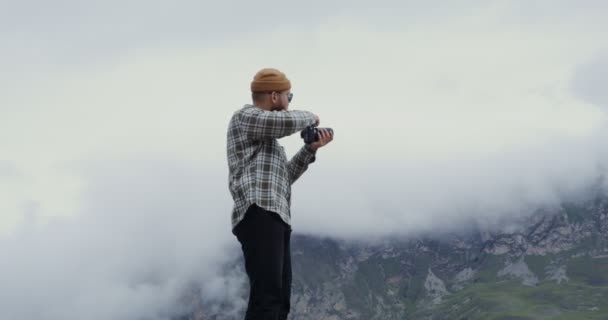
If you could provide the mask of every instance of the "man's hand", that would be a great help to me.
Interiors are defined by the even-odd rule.
[[[333,135],[330,131],[325,128],[321,129],[319,129],[318,133],[319,137],[319,141],[316,141],[309,144],[310,148],[314,151],[319,150],[317,149],[323,146],[324,146],[333,140]]]

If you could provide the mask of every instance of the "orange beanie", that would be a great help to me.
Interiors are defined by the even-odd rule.
[[[284,73],[276,69],[272,68],[264,68],[257,72],[251,84],[251,91],[254,92],[277,91],[278,92],[287,90],[291,88],[291,84],[289,80]]]

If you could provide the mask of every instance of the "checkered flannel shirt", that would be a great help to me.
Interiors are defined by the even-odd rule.
[[[316,152],[305,145],[288,161],[284,149],[279,143],[277,139],[300,131],[310,125],[315,124],[314,114],[308,111],[296,110],[269,111],[261,109],[250,104],[246,104],[232,115],[227,129],[227,155],[229,170],[229,187],[234,203],[232,214],[232,230],[242,220],[248,207],[254,203],[266,210],[276,212],[290,226],[291,186],[307,169],[309,164],[315,161]]]

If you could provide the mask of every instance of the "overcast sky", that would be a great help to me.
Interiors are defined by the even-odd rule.
[[[294,98],[290,108],[313,111],[336,134],[333,142],[318,151],[317,160],[293,187],[292,219],[294,232],[351,238],[441,230],[469,223],[491,224],[507,217],[525,215],[538,206],[550,206],[583,193],[608,166],[607,127],[608,90],[605,85],[608,72],[607,4],[602,1],[462,1],[457,4],[390,1],[318,1],[294,4],[278,1],[225,1],[221,3],[198,1],[0,1],[0,251],[4,262],[0,266],[0,319],[81,319],[84,313],[90,319],[164,319],[186,283],[199,281],[206,298],[232,296],[243,275],[217,277],[224,264],[239,256],[240,248],[230,232],[231,200],[226,159],[226,128],[232,113],[250,101],[249,84],[255,72],[264,67],[280,68],[291,79]],[[303,145],[298,134],[279,140],[291,156]]]

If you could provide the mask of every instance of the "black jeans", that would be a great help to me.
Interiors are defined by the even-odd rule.
[[[248,208],[243,220],[234,228],[234,233],[241,244],[244,256],[245,269],[249,279],[250,287],[249,300],[245,320],[285,320],[290,310],[290,302],[292,277],[290,243],[291,227],[282,220],[277,213],[263,209],[255,204]]]

